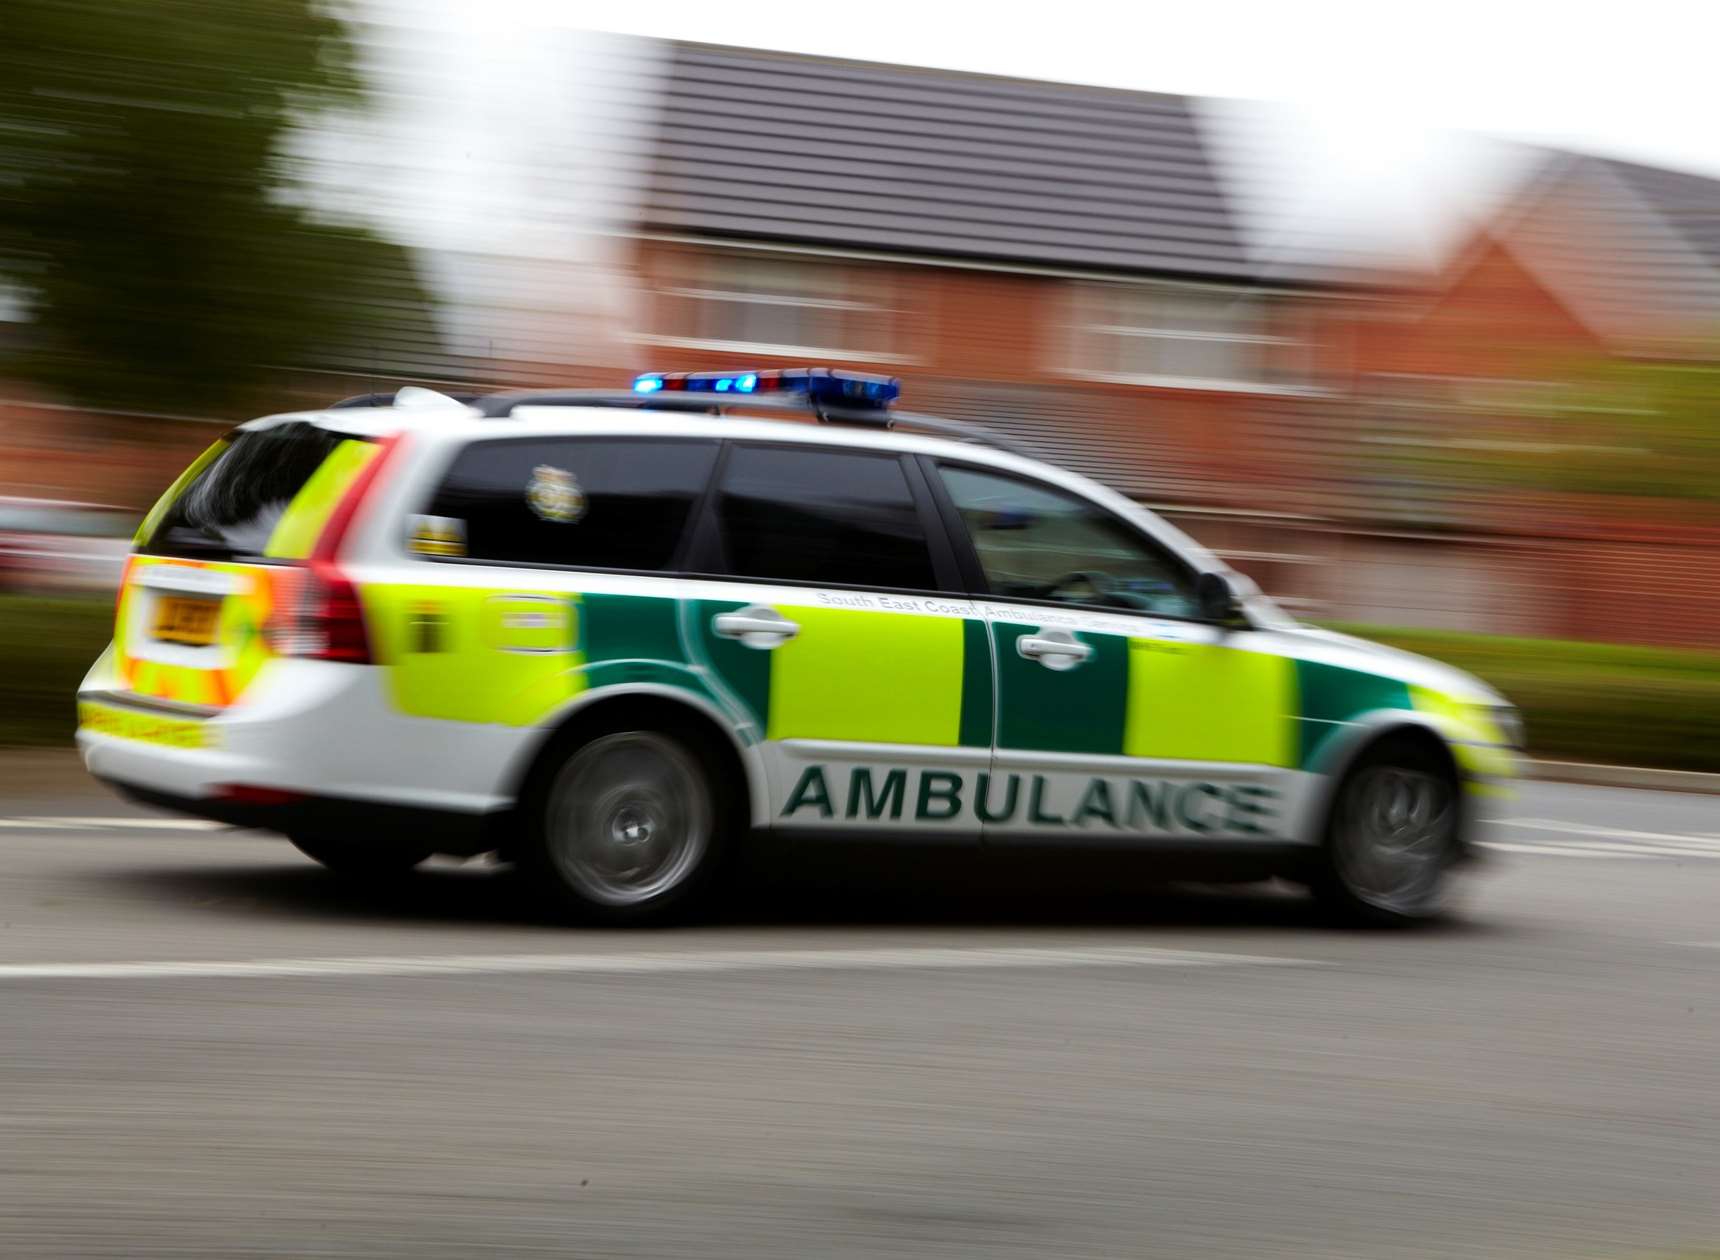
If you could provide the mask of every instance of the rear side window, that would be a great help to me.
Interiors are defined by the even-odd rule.
[[[663,570],[671,565],[692,509],[709,480],[717,454],[716,442],[618,438],[549,438],[478,441],[463,449],[425,512],[452,521],[464,540],[464,556],[475,560],[641,571]]]
[[[137,549],[150,554],[208,559],[237,559],[300,554],[303,549],[295,544],[283,551],[276,530],[330,456],[341,450],[340,467],[355,470],[362,461],[347,457],[354,452],[365,457],[375,452],[374,444],[303,422],[292,422],[261,429],[240,431],[151,515]],[[318,500],[329,497],[339,486],[311,486]]]
[[[809,582],[888,589],[929,590],[937,588],[926,532],[898,457],[814,449],[735,446],[726,464],[717,504],[721,540],[729,574],[752,579]]]

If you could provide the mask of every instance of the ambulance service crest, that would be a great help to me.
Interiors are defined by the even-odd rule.
[[[539,465],[534,468],[527,486],[526,497],[531,510],[541,519],[559,523],[572,523],[582,518],[587,508],[587,497],[571,471],[547,465]]]

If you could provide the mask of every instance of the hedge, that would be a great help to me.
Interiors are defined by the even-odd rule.
[[[75,694],[80,681],[111,638],[114,612],[113,598],[12,596],[0,597],[0,745],[69,745],[76,725]]]
[[[1487,681],[1523,710],[1530,754],[1542,758],[1720,772],[1720,653],[1372,626],[1339,625],[1333,628],[1451,663]]]

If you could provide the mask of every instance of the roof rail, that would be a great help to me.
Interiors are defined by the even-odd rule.
[[[772,411],[814,416],[821,423],[878,429],[910,429],[967,442],[989,446],[1025,458],[1037,458],[1028,451],[980,425],[910,412],[876,409],[845,409],[820,406],[798,395],[719,396],[706,393],[680,394],[588,389],[527,391],[494,394],[476,399],[471,405],[485,418],[507,418],[520,406],[576,406],[719,415],[737,411]]]
[[[396,391],[370,393],[347,397],[327,405],[326,410],[357,408],[376,408],[393,406]]]
[[[327,405],[324,410],[394,407],[400,390],[369,393],[347,397]],[[472,404],[482,396],[468,392],[443,394],[443,396],[464,404]],[[425,392],[444,393],[437,390]]]

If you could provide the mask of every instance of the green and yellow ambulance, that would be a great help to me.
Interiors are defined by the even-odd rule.
[[[820,369],[643,376],[631,391],[499,395],[463,402],[417,389],[244,423],[194,461],[141,525],[119,594],[114,639],[81,686],[79,743],[90,771],[132,798],[187,814],[275,830],[329,868],[373,874],[409,868],[434,854],[501,854],[568,905],[594,918],[643,922],[686,908],[737,846],[764,833],[792,845],[880,839],[972,847],[1020,845],[1193,855],[1222,871],[1297,879],[1351,918],[1405,922],[1438,912],[1453,868],[1472,853],[1476,801],[1511,775],[1516,715],[1481,682],[1440,664],[1297,624],[1207,550],[1132,501],[967,427],[894,410],[894,381]]]

